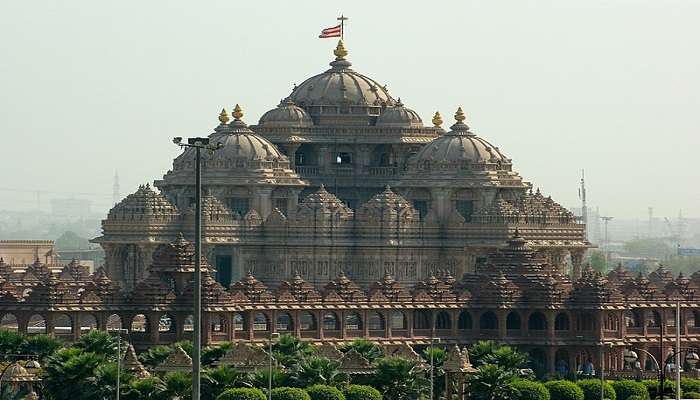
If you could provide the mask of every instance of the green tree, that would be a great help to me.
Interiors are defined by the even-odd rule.
[[[612,381],[611,384],[616,394],[617,400],[627,400],[631,396],[640,396],[646,399],[650,396],[646,387],[643,383],[631,380],[618,380],[616,381]]]
[[[73,346],[82,350],[85,352],[89,352],[102,355],[109,359],[116,359],[116,354],[118,349],[116,337],[106,332],[96,330],[92,330],[85,334],[81,335],[79,339],[75,342]]]
[[[512,372],[493,364],[488,364],[480,366],[477,372],[469,376],[467,382],[471,400],[511,400],[516,396],[517,392],[514,386],[516,375]]]
[[[314,385],[307,388],[306,391],[309,395],[312,400],[346,400],[345,397],[341,391],[335,387],[331,386],[323,385]]]
[[[518,379],[513,382],[513,387],[517,393],[514,399],[517,400],[550,400],[550,396],[549,392],[543,384],[539,382],[528,380],[522,379]]]
[[[25,340],[25,337],[17,333],[11,331],[5,330],[0,330],[0,354],[18,354]]]
[[[373,387],[365,385],[349,385],[343,389],[343,393],[346,399],[347,400],[383,400],[382,394],[378,390]]]
[[[528,364],[528,355],[519,351],[516,349],[509,346],[497,346],[491,353],[484,356],[484,360],[486,364],[495,364],[507,371],[514,373],[516,373],[520,370],[526,368]]]
[[[216,346],[208,346],[202,350],[201,360],[203,365],[208,366],[225,355],[234,345],[230,342],[224,342]]]
[[[166,387],[166,392],[170,398],[184,400],[191,399],[192,385],[192,376],[190,373],[178,371],[166,373],[163,379]]]
[[[295,386],[300,387],[307,387],[318,384],[336,386],[349,382],[349,376],[338,371],[340,363],[337,361],[322,357],[314,357],[316,356],[305,359],[301,362],[293,372],[291,379]]]
[[[251,385],[249,376],[246,372],[239,371],[229,366],[220,366],[220,367],[207,370],[206,373],[209,379],[202,379],[202,398],[214,399],[227,388],[234,387],[248,387]]]
[[[549,392],[551,400],[584,400],[584,394],[580,387],[574,383],[569,381],[561,380],[557,380],[553,381],[545,382],[545,386]]]
[[[498,347],[495,341],[489,340],[484,341],[479,341],[472,346],[468,351],[470,360],[474,366],[479,366],[488,363],[485,358],[489,355],[493,353]]]
[[[380,390],[387,400],[405,400],[418,398],[429,391],[429,380],[425,378],[425,374],[418,366],[418,361],[409,360],[396,357],[382,358],[377,361],[375,368],[375,373],[372,379],[374,387]]]
[[[270,373],[268,368],[262,368],[253,372],[250,377],[250,382],[253,387],[267,388],[269,380]],[[290,380],[290,376],[285,372],[279,368],[275,367],[272,371],[272,387],[278,387],[289,386]]]
[[[116,362],[108,362],[100,365],[95,369],[92,376],[87,379],[96,390],[97,398],[102,399],[111,399],[116,397],[116,387],[118,370]],[[129,383],[133,380],[133,376],[126,371],[122,370],[120,376],[120,387],[128,387]]]
[[[255,388],[232,388],[228,389],[216,398],[216,400],[267,400],[264,392],[259,389]]]
[[[303,341],[296,337],[289,335],[282,335],[277,342],[273,343],[273,355],[276,360],[286,367],[289,368],[294,366],[315,352],[315,347],[311,345],[309,341]]]
[[[600,380],[596,379],[585,379],[577,382],[577,384],[582,390],[584,394],[584,400],[600,400],[601,389],[601,385]],[[616,400],[616,393],[612,385],[606,382],[604,385],[604,398],[611,400]]]
[[[272,400],[311,400],[310,396],[305,390],[300,388],[286,387],[279,387],[272,390],[271,396]]]
[[[45,335],[35,335],[26,337],[24,341],[19,348],[19,352],[23,354],[32,354],[37,356],[40,360],[44,360],[47,357],[63,347],[63,342],[58,339]]]
[[[429,369],[432,352],[433,368],[433,381],[434,385],[433,389],[436,396],[441,395],[445,390],[445,382],[443,365],[448,356],[447,352],[443,349],[436,347],[432,347],[428,346],[421,354],[422,358]]]
[[[138,357],[142,364],[147,367],[154,367],[158,365],[164,361],[173,350],[173,347],[164,345],[150,346],[146,351],[140,353]]]
[[[603,251],[595,250],[590,250],[587,259],[585,263],[589,264],[594,270],[601,273],[605,273],[609,270],[607,262],[605,257],[605,253]]]
[[[88,239],[81,237],[72,231],[66,231],[59,237],[55,241],[55,245],[58,250],[85,250],[90,248],[90,244]]]
[[[682,393],[687,394],[685,393],[692,392],[700,392],[700,379],[685,378],[681,378],[681,387]],[[622,400],[620,399],[618,398],[618,400]]]
[[[158,377],[150,377],[143,379],[136,379],[130,382],[124,389],[121,395],[124,400],[169,400],[165,384]]]
[[[378,344],[372,341],[365,339],[357,339],[351,342],[341,345],[339,349],[340,351],[345,353],[353,349],[359,353],[371,363],[373,363],[380,358],[384,356],[383,348]]]
[[[97,398],[98,392],[95,381],[93,377],[95,369],[106,360],[103,356],[92,353],[84,353],[80,349],[74,348],[61,350],[48,358],[48,361],[43,371],[43,381],[46,394],[51,398],[57,400],[87,400]]]

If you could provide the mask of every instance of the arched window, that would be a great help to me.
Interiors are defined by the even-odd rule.
[[[360,330],[363,328],[362,324],[362,320],[359,314],[354,312],[351,312],[345,316],[345,320],[344,322],[346,331],[347,330]]]
[[[521,320],[520,315],[516,312],[510,312],[507,317],[506,324],[506,329],[509,330],[520,330],[521,328]]]
[[[116,314],[112,314],[108,317],[106,327],[108,331],[122,329],[122,320],[120,316]]]
[[[323,324],[324,330],[331,331],[336,330],[340,330],[340,329],[339,321],[337,315],[333,312],[328,312],[324,314],[323,319]]]
[[[426,310],[414,310],[414,319],[413,321],[414,329],[431,329],[431,321],[430,313]]]
[[[11,314],[7,314],[3,315],[1,320],[0,321],[0,330],[5,330],[9,331],[18,332],[19,328],[18,321],[15,315]]]
[[[316,319],[314,315],[309,312],[302,312],[299,317],[299,327],[301,331],[313,331],[317,329]]]
[[[90,314],[81,314],[80,317],[80,328],[81,332],[87,332],[91,330],[95,330],[99,328],[98,327],[97,319],[94,315]]]
[[[233,316],[233,323],[234,331],[242,331],[246,329],[246,321],[244,316],[240,313],[234,313]]]
[[[651,310],[648,315],[647,326],[650,327],[660,327],[661,325],[661,317],[659,312],[655,310]]]
[[[71,317],[65,314],[59,314],[54,321],[54,332],[57,334],[68,334],[73,333],[74,326],[73,321]]]
[[[254,314],[253,323],[253,330],[256,331],[268,331],[269,329],[269,321],[267,315],[261,312],[258,312]]]
[[[629,328],[638,328],[642,327],[642,319],[639,310],[635,309],[630,310],[625,310],[624,316],[625,326]]]
[[[546,317],[540,312],[534,312],[529,316],[528,321],[528,330],[532,330],[536,331],[547,330],[547,324]]]
[[[560,313],[556,316],[555,321],[555,331],[568,331],[570,328],[570,324],[568,315],[565,313]]]
[[[142,333],[149,332],[149,322],[147,317],[143,314],[138,314],[133,317],[131,324],[131,332],[140,332]]]
[[[407,328],[406,319],[405,314],[401,311],[393,311],[391,315],[391,329],[394,330],[403,330]]]
[[[370,330],[383,330],[385,329],[384,318],[380,313],[376,312],[371,312],[368,316],[369,331]]]
[[[592,315],[589,313],[585,313],[578,315],[576,322],[576,327],[578,331],[590,331],[594,330],[594,323]]]
[[[46,334],[47,330],[46,321],[44,317],[38,314],[35,314],[30,317],[27,328],[27,333],[31,335],[34,334]]]
[[[438,313],[436,317],[435,324],[436,329],[444,330],[451,329],[452,324],[450,315],[446,312],[442,311]]]
[[[176,326],[174,318],[170,314],[165,314],[160,317],[158,329],[159,333],[176,333]]]
[[[547,359],[546,354],[544,350],[539,348],[534,348],[536,349],[531,349],[528,353],[530,359],[530,363],[534,372],[535,372],[536,376],[541,377],[545,374],[548,369],[547,363]]]
[[[614,313],[609,313],[606,315],[605,322],[605,329],[611,331],[617,331],[619,328],[619,321],[618,316]]]
[[[277,332],[292,332],[294,329],[294,325],[292,317],[287,313],[282,313],[277,316],[276,324]]]
[[[489,311],[482,314],[480,318],[480,330],[494,330],[498,329],[498,320],[496,316],[493,312]]]
[[[473,325],[472,318],[471,314],[467,311],[463,311],[459,314],[458,321],[458,329],[463,330],[468,330],[472,329]]]
[[[216,333],[220,333],[227,332],[227,325],[226,320],[224,316],[219,314],[213,314],[210,318],[211,331]],[[188,326],[188,322],[186,318],[184,326],[184,330],[187,331]]]
[[[185,318],[183,325],[183,331],[186,332],[193,332],[194,330],[194,318],[192,314],[188,314]],[[214,316],[214,320],[216,320],[217,316]],[[221,318],[222,323],[223,322],[223,318]]]

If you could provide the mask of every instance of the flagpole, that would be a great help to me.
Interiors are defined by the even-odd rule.
[[[344,40],[344,22],[349,18],[344,16],[342,13],[341,16],[336,19],[342,23],[340,24],[341,30],[341,40]]]

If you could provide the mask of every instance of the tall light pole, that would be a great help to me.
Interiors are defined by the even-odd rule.
[[[120,400],[120,386],[121,364],[121,333],[129,334],[127,329],[120,328],[118,329],[112,329],[111,332],[117,332],[117,366],[116,389],[116,400]]]
[[[221,142],[214,146],[210,146],[209,142],[209,138],[195,137],[197,138],[188,138],[188,143],[182,143],[182,137],[175,137],[172,142],[183,148],[193,148],[196,154],[195,167],[195,255],[194,288],[194,308],[193,319],[194,329],[193,333],[192,370],[192,400],[200,400],[201,351],[202,320],[201,315],[201,211],[202,207],[201,200],[201,149],[213,151],[221,147]]]
[[[605,255],[606,267],[609,260],[609,248],[608,227],[608,223],[615,217],[609,216],[600,216],[604,223],[604,231],[605,251]]]
[[[273,364],[273,342],[279,338],[280,334],[276,332],[270,334],[269,347],[269,361],[268,392],[268,400],[272,400],[272,386]]]

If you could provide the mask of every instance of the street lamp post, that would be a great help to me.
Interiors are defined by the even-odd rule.
[[[222,147],[221,142],[214,146],[209,145],[209,138],[195,137],[197,138],[188,138],[188,143],[182,143],[182,137],[175,137],[172,142],[183,148],[193,148],[196,154],[195,167],[195,255],[194,288],[194,308],[193,319],[194,329],[193,333],[192,370],[192,400],[200,400],[201,351],[202,320],[201,315],[201,210],[202,206],[201,201],[201,149],[212,151]]]
[[[116,400],[120,400],[120,387],[121,365],[121,333],[128,334],[128,329],[119,328],[110,330],[117,333],[117,366],[116,389]]]
[[[700,359],[700,358],[694,349],[689,348],[685,349],[676,349],[670,357],[662,359],[661,364],[655,356],[646,350],[638,348],[634,349],[634,350],[643,352],[649,356],[653,361],[658,371],[659,387],[659,399],[664,400],[664,387],[665,375],[664,371],[668,363],[668,358],[674,359],[678,355],[684,352],[686,353],[685,361],[692,367],[696,365]],[[637,361],[639,357],[635,351],[631,350],[624,351],[624,358],[626,362],[633,363]],[[676,396],[679,396],[680,392],[676,392]],[[681,368],[677,364],[676,368]]]
[[[270,334],[269,347],[269,365],[268,388],[268,400],[272,400],[272,385],[273,363],[273,342],[279,338],[280,334],[276,332]]]
[[[430,395],[429,399],[432,400],[434,399],[434,342],[440,343],[440,337],[431,337],[430,340]]]

